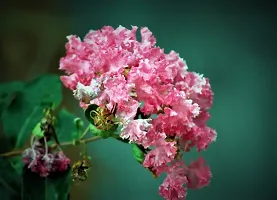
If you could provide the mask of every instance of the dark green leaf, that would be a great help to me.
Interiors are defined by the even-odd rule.
[[[145,155],[142,149],[136,144],[132,143],[132,148],[133,154],[135,158],[139,163],[143,163],[144,159],[145,159]]]
[[[48,75],[43,75],[29,82],[28,81],[26,85],[24,88],[24,93],[28,98],[29,101],[38,105],[45,105],[54,104],[54,107],[58,107],[62,100],[62,87],[61,82],[59,77],[60,76],[47,74]]]
[[[25,200],[67,200],[70,192],[72,181],[72,173],[71,169],[69,169],[65,172],[60,172],[48,177],[44,178],[39,176],[39,174],[31,172],[27,167],[24,167],[22,175],[23,180],[22,191],[21,189],[22,199]]]
[[[12,157],[11,157],[8,159],[11,166],[19,176],[21,176],[23,167],[24,167],[24,163],[23,163],[21,155],[18,156]]]
[[[92,111],[95,111],[98,107],[98,106],[94,104],[90,104],[92,105],[89,105],[85,111],[85,116],[88,121],[92,124],[95,125],[94,122],[95,113]]]
[[[102,137],[104,139],[106,139],[113,136],[115,131],[115,129],[113,129],[106,131],[101,130],[97,129],[94,125],[90,124],[89,126],[90,130],[94,135]]]
[[[61,85],[59,77],[55,75],[43,75],[31,81],[26,83],[20,82],[14,82],[2,84],[0,87],[0,96],[2,96],[0,103],[2,112],[1,113],[1,119],[4,133],[11,144],[14,148],[22,148],[31,134],[32,130],[41,119],[43,115],[43,109],[53,105],[57,106],[61,103],[62,95]],[[16,137],[16,141],[11,140]],[[10,90],[7,88],[11,88]]]
[[[16,200],[20,199],[21,179],[21,175],[22,171],[23,163],[21,159],[21,156],[15,156],[10,158],[4,157],[0,157],[0,195],[1,199],[6,200]],[[12,148],[11,143],[7,142],[6,138],[2,135],[0,139],[1,143],[0,148],[1,146],[1,153],[7,152],[11,150]]]
[[[20,174],[18,174],[20,171],[20,165],[23,165],[21,160],[20,157],[18,157],[13,159],[13,162],[16,167],[17,164],[18,170],[14,169],[12,166],[10,161],[6,158],[0,158],[0,188],[1,188],[0,192],[1,199],[20,199],[20,193],[21,187],[22,181],[21,183],[21,178]],[[5,196],[6,198],[3,197]]]
[[[20,82],[16,81],[18,82],[14,82],[4,83],[0,84],[0,112],[1,114],[4,109],[4,108],[9,106],[13,101],[16,95],[19,91],[21,91],[25,84],[22,82]]]
[[[57,121],[56,132],[59,142],[66,142],[71,141],[73,142],[80,139],[81,135],[84,130],[83,121],[80,119],[79,119],[73,114],[64,109],[63,109],[58,113],[57,117]]]

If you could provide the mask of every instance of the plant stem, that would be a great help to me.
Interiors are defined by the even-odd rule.
[[[0,154],[0,157],[10,157],[19,155],[25,150],[15,150],[13,151],[12,151]],[[82,139],[78,140],[77,144],[87,144],[87,143],[95,141],[101,139],[101,137],[99,136],[93,136],[95,137],[91,137],[86,139]],[[74,144],[71,142],[63,142],[65,143],[61,143],[60,146],[70,146]],[[53,149],[59,146],[56,144],[54,144],[49,147]]]
[[[83,139],[86,135],[90,129],[89,130],[89,125],[82,134],[80,138]]]

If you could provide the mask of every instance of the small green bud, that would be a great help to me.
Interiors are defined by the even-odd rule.
[[[37,124],[34,129],[33,128],[32,134],[37,137],[40,138],[44,137],[44,132],[45,131],[41,130],[41,123],[40,122],[38,123]]]
[[[81,134],[84,128],[84,122],[79,118],[75,118],[74,121],[75,126],[76,124],[76,128],[79,134],[80,133]]]

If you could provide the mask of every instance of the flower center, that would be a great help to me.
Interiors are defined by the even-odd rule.
[[[115,124],[115,118],[114,114],[110,112],[107,108],[98,107],[96,110],[97,111],[91,111],[95,113],[95,115],[93,119],[94,120],[94,124],[96,127],[97,128],[101,130],[108,130],[112,128]]]

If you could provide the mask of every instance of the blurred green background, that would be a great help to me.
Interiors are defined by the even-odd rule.
[[[75,34],[82,37],[91,29],[98,29],[105,25],[117,26],[122,25],[130,28],[131,25],[146,26],[153,32],[157,39],[157,45],[164,48],[168,52],[172,49],[178,52],[187,62],[189,70],[201,73],[209,78],[215,95],[209,125],[217,130],[218,138],[205,153],[192,153],[186,156],[186,160],[195,159],[202,154],[211,167],[213,178],[210,186],[199,190],[189,190],[187,200],[276,200],[276,168],[276,154],[273,150],[276,140],[274,124],[274,77],[276,70],[276,5],[269,1],[244,1],[204,2],[196,1],[166,1],[128,0],[114,1],[110,0],[94,1],[20,1],[12,0],[3,2],[1,6],[1,12],[0,51],[1,81],[20,80],[28,79],[44,72],[63,74],[58,71],[59,58],[65,54],[64,47],[66,35]],[[103,199],[154,200],[161,199],[158,194],[158,187],[162,179],[154,180],[149,172],[138,165],[132,156],[131,147],[111,140],[93,142],[89,147],[89,151],[93,161],[93,166],[89,180],[82,185],[74,187],[72,191],[72,200],[84,199],[105,200]],[[76,113],[83,114],[69,91],[65,90],[65,96],[64,105]],[[75,149],[68,149],[69,154],[76,160],[78,153]]]

